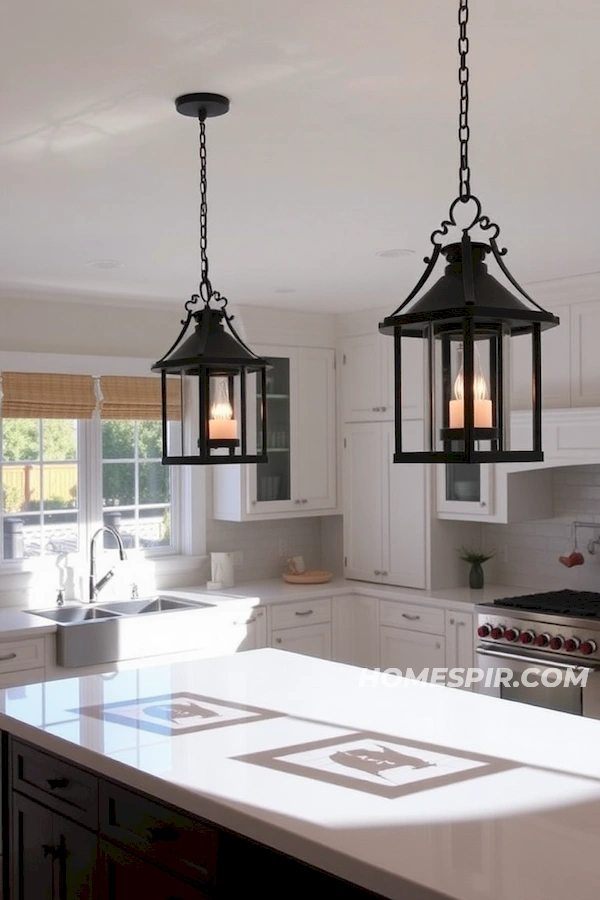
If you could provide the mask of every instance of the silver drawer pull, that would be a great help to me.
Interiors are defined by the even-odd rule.
[[[411,621],[415,621],[420,620],[420,615],[413,615],[405,613],[402,613],[402,617],[406,619]]]
[[[277,644],[281,644],[282,642],[282,638],[278,637],[275,640],[275,641]]]
[[[311,609],[307,611],[296,611],[295,614],[297,616],[308,616],[312,614],[313,614],[313,610]]]
[[[17,657],[17,653],[13,652],[0,657],[0,662],[3,661],[7,661],[13,659]]]

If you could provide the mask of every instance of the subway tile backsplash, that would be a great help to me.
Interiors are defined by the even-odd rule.
[[[497,553],[493,563],[493,579],[507,585],[521,586],[535,590],[567,588],[600,591],[600,545],[592,555],[588,551],[589,540],[600,537],[600,465],[586,465],[573,467],[556,468],[553,473],[553,500],[554,518],[515,525],[501,525],[487,524],[483,526],[484,542],[487,549],[496,549]],[[559,556],[567,554],[572,547],[572,524],[574,520],[598,523],[597,529],[581,528],[577,530],[578,548],[584,557],[584,565],[568,568],[559,562]],[[492,574],[492,568],[485,570]]]
[[[318,569],[324,567],[321,536],[321,519],[311,517],[270,521],[244,522],[227,522],[208,519],[207,525],[207,556],[213,551],[243,551],[243,563],[234,570],[237,583],[281,576],[286,567],[286,557],[303,556],[307,569]],[[210,558],[204,575],[207,580],[210,576]],[[285,554],[280,556],[280,550]]]

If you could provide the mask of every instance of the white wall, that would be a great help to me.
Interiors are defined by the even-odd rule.
[[[485,547],[498,550],[495,560],[486,564],[486,573],[493,572],[494,580],[509,585],[521,586],[535,590],[570,588],[600,592],[600,546],[594,555],[587,553],[588,543],[591,539],[600,537],[600,465],[555,468],[552,475],[553,518],[519,525],[486,525],[483,527]],[[578,528],[578,543],[585,560],[584,565],[567,568],[559,562],[559,556],[568,554],[572,541],[572,524],[575,520],[599,523],[596,529]]]

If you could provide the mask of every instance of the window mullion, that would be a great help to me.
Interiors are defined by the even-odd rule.
[[[84,535],[85,542],[84,546],[86,554],[93,534],[101,525],[103,521],[102,500],[102,442],[101,421],[99,416],[96,412],[91,420],[79,423],[84,436],[81,456],[82,476],[86,506],[83,518],[85,524]]]

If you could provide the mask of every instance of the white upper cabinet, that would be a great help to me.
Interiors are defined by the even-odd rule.
[[[437,511],[439,518],[455,518],[480,519],[493,516],[495,512],[494,495],[494,464],[440,464],[435,467]]]
[[[579,350],[572,347],[572,336],[578,329],[576,322],[573,332],[570,311],[578,308],[563,305],[552,307],[551,312],[560,318],[560,325],[543,332],[541,337],[542,351],[542,408],[562,408],[571,406],[571,359],[575,360],[579,358]],[[512,387],[511,400],[513,410],[531,409],[532,400],[531,393],[532,375],[531,336],[523,335],[511,339],[511,381]],[[597,307],[595,324],[588,322],[592,329],[600,326],[600,304],[580,304],[581,307],[593,306]],[[596,403],[600,403],[600,378],[596,378]],[[596,352],[595,362],[600,374],[600,358]],[[576,403],[573,399],[573,405],[589,405],[584,403]],[[590,337],[594,336],[593,330]]]
[[[393,464],[394,432],[392,423],[353,423],[345,427],[343,456],[344,498],[344,548],[346,577],[367,581],[421,588],[426,587],[427,529],[426,475],[424,464]],[[407,446],[418,442],[423,422],[407,422],[404,435]]]
[[[368,334],[345,338],[342,344],[343,420],[347,422],[390,421],[394,419],[394,339],[375,331]],[[423,417],[423,385],[424,381],[423,358],[423,342],[417,339],[403,342],[402,379],[403,401],[403,414],[405,419],[417,419]]]
[[[302,516],[335,512],[337,503],[336,489],[335,406],[335,351],[327,348],[263,348],[255,351],[272,361],[273,367],[267,375],[267,439],[268,463],[255,465],[226,465],[213,467],[213,515],[215,519],[234,521],[288,517],[292,514]]]

